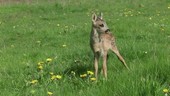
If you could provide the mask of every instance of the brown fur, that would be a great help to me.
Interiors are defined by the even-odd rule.
[[[92,27],[90,39],[90,45],[92,50],[94,54],[94,59],[95,75],[96,79],[97,77],[98,71],[98,67],[99,57],[102,56],[103,60],[103,66],[102,70],[105,78],[107,78],[107,59],[108,51],[110,50],[114,52],[117,56],[118,58],[123,64],[127,69],[129,69],[125,61],[121,55],[120,54],[118,50],[116,45],[114,36],[113,35],[110,31],[106,23],[103,19],[102,12],[99,17],[95,14],[92,15]]]

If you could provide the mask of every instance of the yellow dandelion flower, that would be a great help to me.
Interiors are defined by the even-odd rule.
[[[38,80],[33,80],[29,83],[33,84],[38,83]]]
[[[54,73],[53,72],[49,72],[50,75],[54,75]]]
[[[164,31],[166,29],[161,28],[161,31]]]
[[[167,89],[163,89],[164,94],[165,93],[168,93],[170,91]]]
[[[73,71],[71,71],[71,74],[75,75],[75,72]]]
[[[63,77],[60,75],[56,75],[56,79],[61,79]]]
[[[37,67],[39,68],[38,69],[42,70],[43,68],[43,66],[41,65]]]
[[[87,74],[83,74],[79,76],[82,78],[87,77]]]
[[[96,78],[90,78],[91,81],[96,81]]]
[[[57,24],[57,27],[61,26],[59,25],[61,24]]]
[[[51,58],[47,58],[46,60],[47,62],[51,62],[53,60]]]
[[[35,42],[39,44],[42,42],[38,40],[38,41]]]
[[[50,96],[54,94],[53,93],[49,91],[46,93]]]
[[[65,43],[63,46],[62,44],[62,47],[66,47]]]
[[[40,66],[44,64],[44,62],[38,62],[38,66]]]
[[[57,76],[53,75],[51,76],[51,80],[53,80],[57,78],[55,77]]]
[[[88,76],[89,75],[93,75],[94,73],[91,71],[87,71]]]
[[[60,79],[63,77],[60,75],[52,75],[51,78],[51,80]]]

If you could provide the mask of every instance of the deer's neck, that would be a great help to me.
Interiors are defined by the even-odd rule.
[[[93,35],[97,35],[98,36],[99,35],[96,29],[96,27],[95,29],[92,25],[91,34]]]

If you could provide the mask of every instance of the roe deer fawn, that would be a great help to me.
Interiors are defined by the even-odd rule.
[[[129,70],[129,69],[125,61],[121,55],[120,54],[118,50],[115,42],[115,38],[108,27],[106,23],[103,19],[103,14],[101,13],[98,17],[95,13],[93,14],[92,15],[92,28],[90,38],[90,45],[92,50],[94,54],[94,59],[95,75],[96,79],[97,77],[98,71],[98,67],[99,57],[102,56],[103,60],[103,66],[102,70],[105,78],[107,79],[107,59],[108,51],[110,50],[114,52],[117,56],[118,58],[128,70]]]

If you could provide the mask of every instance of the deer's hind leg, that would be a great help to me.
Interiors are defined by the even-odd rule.
[[[129,68],[126,63],[125,61],[119,52],[119,50],[118,50],[116,45],[112,46],[111,50],[116,54],[118,58],[129,71]]]

